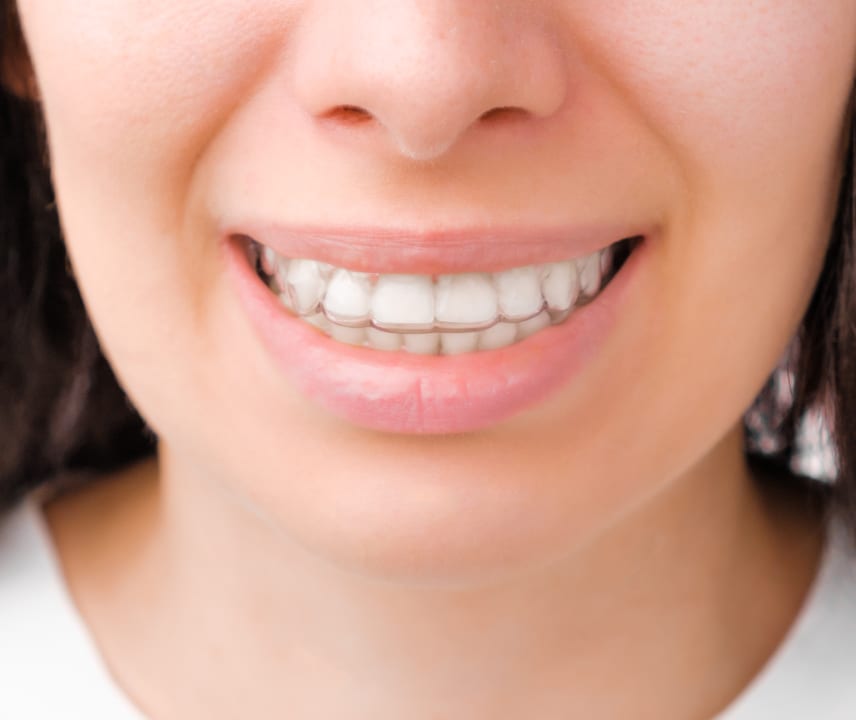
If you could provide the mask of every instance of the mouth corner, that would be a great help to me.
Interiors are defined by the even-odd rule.
[[[646,236],[640,234],[621,239],[612,245],[612,250],[610,254],[610,264],[605,273],[605,281],[609,282],[621,269],[635,250],[646,241]]]

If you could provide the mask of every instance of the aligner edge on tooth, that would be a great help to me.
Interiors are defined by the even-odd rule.
[[[475,343],[481,349],[483,333],[494,331],[485,342],[489,349],[510,336],[512,327],[517,327],[516,340],[507,344],[514,344],[540,328],[564,322],[572,313],[593,301],[611,281],[633,249],[643,238],[639,237],[625,239],[585,258],[511,269],[503,273],[537,271],[542,303],[537,310],[524,317],[504,314],[500,307],[510,302],[497,285],[499,273],[470,273],[432,277],[435,303],[439,278],[445,278],[446,288],[467,288],[463,284],[469,276],[478,281],[455,299],[459,308],[466,308],[467,292],[476,292],[472,302],[479,302],[480,282],[489,281],[496,295],[497,311],[492,321],[461,323],[436,321],[430,324],[380,322],[372,318],[372,302],[374,289],[383,275],[352,271],[317,261],[279,257],[269,248],[251,240],[248,257],[257,273],[280,298],[286,309],[329,335],[337,335],[344,342],[360,345],[359,337],[369,346],[382,345],[384,350],[418,348],[425,351],[435,343],[415,345],[415,337],[427,338],[461,335],[461,341],[448,345],[440,341],[436,348],[447,347],[453,355]],[[358,286],[368,281],[367,297],[357,303],[358,307],[368,306],[366,311],[352,317],[326,309],[324,302],[333,278],[344,285],[347,299],[349,282]],[[560,286],[544,286],[552,268],[559,272],[567,272],[568,262],[576,281],[558,280]],[[304,285],[299,288],[292,284],[291,278],[306,276],[307,271],[321,283],[312,289]],[[556,295],[556,287],[570,287],[570,307]],[[344,310],[351,307],[348,300],[339,296],[337,300]],[[385,277],[418,278],[422,276],[386,275]],[[487,308],[487,295],[480,299],[483,308]],[[393,298],[402,291],[399,286],[393,292]],[[467,333],[476,340],[463,341]],[[552,301],[543,294],[549,291]],[[304,310],[299,312],[302,300]]]

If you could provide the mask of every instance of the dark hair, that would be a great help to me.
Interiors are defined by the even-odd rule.
[[[30,490],[62,472],[89,469],[97,472],[120,466],[154,451],[154,438],[127,400],[101,351],[70,271],[55,204],[38,104],[14,95],[0,83],[0,300],[0,485],[0,507],[10,505]],[[9,68],[10,52],[24,50],[13,2],[0,0],[0,67]]]
[[[113,470],[155,451],[155,438],[128,401],[101,351],[68,264],[53,196],[45,139],[38,104],[17,96],[0,86],[0,338],[0,435],[4,444],[0,459],[0,507],[11,504],[32,489],[70,471],[87,470],[98,472]],[[838,477],[828,493],[856,530],[856,245],[856,217],[854,213],[854,164],[856,128],[852,120],[855,89],[850,103],[840,195],[828,252],[813,297],[796,337],[790,365],[774,373],[746,416],[747,447],[753,461],[793,470],[799,451],[799,429],[807,414],[820,408],[832,432]],[[25,52],[12,0],[0,0],[0,67],[12,48]],[[782,392],[782,375],[793,382]]]

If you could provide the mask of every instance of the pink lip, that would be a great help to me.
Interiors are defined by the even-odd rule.
[[[574,312],[564,323],[546,329],[521,342],[503,349],[453,356],[424,356],[343,345],[287,312],[250,266],[246,252],[246,231],[240,235],[226,235],[223,242],[225,261],[239,299],[260,342],[284,373],[304,395],[335,415],[360,427],[394,433],[437,434],[472,432],[502,422],[543,401],[569,383],[597,353],[613,329],[650,245],[650,236],[634,250],[618,274],[594,302]],[[279,235],[271,246],[284,254],[302,241],[314,251],[305,255],[318,259],[329,257],[338,265],[357,267],[366,263],[349,263],[340,255],[330,255],[332,243],[321,249],[310,239],[301,241],[296,235]],[[390,250],[365,234],[354,240],[360,248],[369,248],[374,259],[389,260],[396,270],[404,271],[410,264],[398,264]],[[436,258],[440,254],[426,244],[421,250]],[[510,248],[499,251],[504,260],[512,256]],[[450,272],[449,263],[443,263],[441,272]],[[619,234],[600,247],[626,236]],[[405,243],[392,241],[401,251]],[[449,253],[451,241],[443,249]]]
[[[481,229],[418,231],[384,228],[324,228],[312,226],[284,227],[269,223],[245,223],[238,225],[224,225],[221,235],[250,237],[287,258],[308,258],[359,271],[396,273],[437,274],[473,271],[492,272],[520,266],[566,260],[588,255],[622,239],[637,236],[651,236],[652,228],[638,225],[586,226],[535,229],[518,227],[500,227]]]

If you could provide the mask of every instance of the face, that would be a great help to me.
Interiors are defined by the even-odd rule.
[[[536,563],[572,549],[636,503],[698,467],[737,425],[798,327],[821,267],[834,210],[848,98],[856,69],[856,1],[728,0],[690,3],[667,0],[546,0],[494,3],[406,2],[399,0],[150,0],[18,0],[44,110],[60,210],[74,269],[104,349],[133,401],[161,438],[163,455],[179,481],[225,485],[311,549],[366,573],[463,576]],[[444,302],[471,331],[482,306],[506,307],[525,296],[527,278],[559,287],[549,328],[530,322],[527,339],[500,350],[474,350],[475,331],[438,342],[455,357],[419,354],[399,336],[376,335],[400,350],[348,345],[366,330],[338,330],[334,339],[292,315],[251,267],[241,243],[248,236],[287,257],[324,262],[283,264],[279,289],[297,303],[319,281],[342,317],[386,283],[394,301],[354,313],[388,313],[432,299],[436,322]],[[601,292],[562,323],[570,263],[632,235],[644,238]]]

